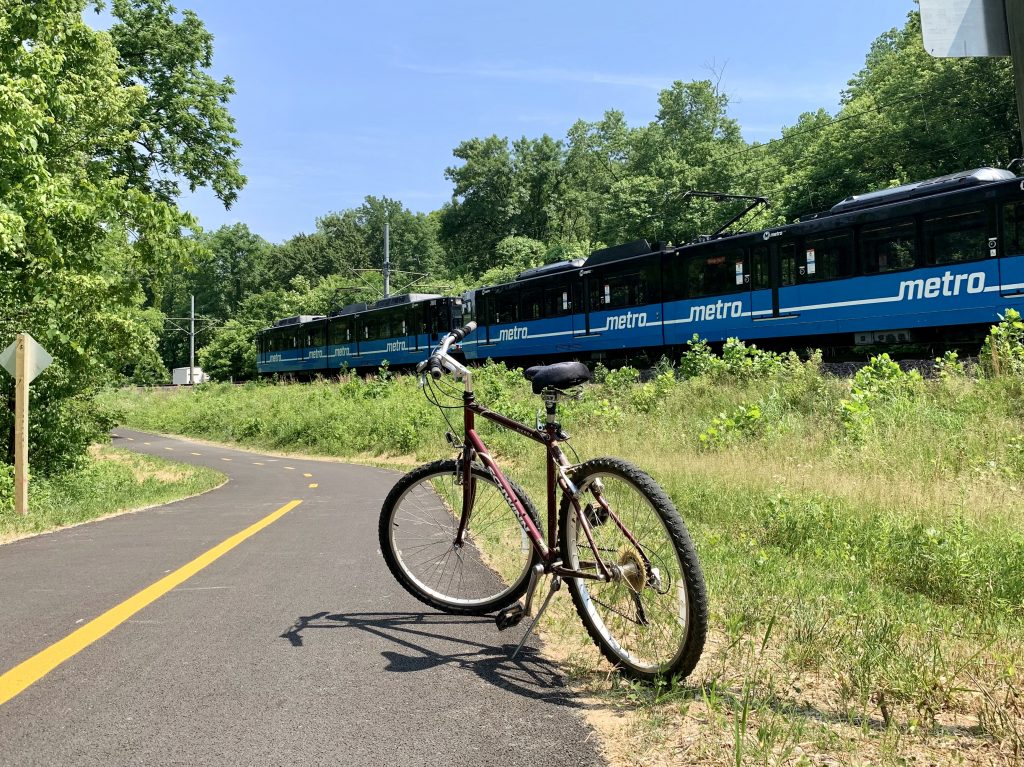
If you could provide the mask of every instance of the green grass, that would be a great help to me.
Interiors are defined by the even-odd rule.
[[[207,468],[174,463],[157,458],[104,447],[92,451],[84,464],[78,469],[58,477],[34,480],[30,483],[29,512],[26,516],[16,515],[10,496],[0,497],[0,540],[51,530],[119,512],[166,503],[211,489],[222,483],[224,475]]]
[[[705,569],[712,609],[711,640],[696,674],[673,691],[639,689],[608,677],[563,599],[544,629],[553,648],[581,685],[630,710],[632,725],[619,733],[638,762],[685,757],[708,764],[811,764],[826,756],[842,763],[900,764],[917,757],[940,763],[1018,763],[1024,753],[1021,667],[1024,656],[1024,540],[1018,507],[1024,476],[1024,423],[1021,379],[951,378],[923,383],[882,365],[854,382],[831,379],[795,359],[766,360],[734,346],[724,362],[701,360],[701,374],[681,381],[668,372],[643,385],[621,370],[589,389],[583,401],[566,405],[563,420],[582,456],[618,455],[640,464],[665,486],[690,527]],[[179,392],[125,390],[107,395],[130,426],[268,448],[406,464],[450,454],[442,436],[447,426],[407,376],[301,385],[206,386]],[[485,426],[482,431],[493,452],[535,499],[544,499],[543,457],[530,442]],[[480,401],[529,421],[539,403],[516,372],[492,365],[477,372]]]

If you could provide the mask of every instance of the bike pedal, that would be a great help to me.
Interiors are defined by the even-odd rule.
[[[522,603],[516,603],[498,612],[495,618],[496,625],[499,631],[503,631],[518,625],[526,615],[525,609]]]

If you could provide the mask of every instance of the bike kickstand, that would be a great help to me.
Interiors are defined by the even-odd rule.
[[[548,593],[544,601],[522,637],[511,657],[514,661],[547,608],[553,596],[561,587],[561,579],[558,575],[553,575],[551,585]]]

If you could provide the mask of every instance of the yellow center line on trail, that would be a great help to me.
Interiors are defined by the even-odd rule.
[[[318,488],[318,483],[310,483],[308,486],[309,488],[314,489]]]
[[[169,451],[173,451],[175,449],[172,447],[165,447],[164,449]]]
[[[285,466],[284,468],[287,470],[295,470],[295,468],[290,466]]]
[[[124,437],[129,441],[135,441],[134,438],[130,437]]]
[[[312,473],[304,473],[303,476],[307,478],[311,478],[313,476]]]
[[[221,460],[224,461],[232,461],[232,459],[227,457],[222,457]]]
[[[253,464],[255,465],[262,466],[265,464],[262,462],[258,462],[254,461]]]
[[[38,680],[133,616],[141,610],[191,577],[252,536],[271,524],[302,503],[299,499],[291,501],[257,522],[237,533],[83,626],[0,676],[0,706],[12,699]]]
[[[191,455],[196,456],[200,456],[203,454],[196,452],[191,452]]]

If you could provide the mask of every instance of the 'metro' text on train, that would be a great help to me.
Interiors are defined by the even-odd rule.
[[[730,302],[720,300],[705,304],[694,305],[690,309],[688,322],[698,322],[715,319],[722,319],[730,317],[738,317],[742,316],[742,301],[736,301]]]
[[[965,283],[967,293],[974,294],[983,292],[985,288],[985,274],[981,272],[954,275],[947,270],[942,277],[934,277],[925,279],[907,280],[901,282],[898,300],[932,299],[942,296],[955,296],[961,294],[961,288]]]

